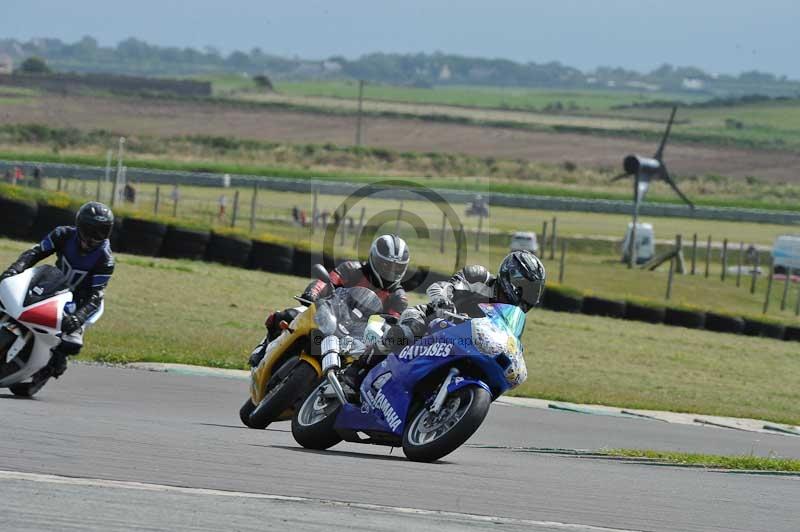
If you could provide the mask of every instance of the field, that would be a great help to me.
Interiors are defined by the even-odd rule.
[[[516,393],[560,400],[770,419],[778,422],[800,423],[796,407],[800,395],[795,384],[800,376],[800,363],[793,343],[704,332],[535,310],[530,315],[524,339],[528,355],[529,381]],[[168,361],[238,368],[245,367],[247,355],[263,334],[262,320],[267,311],[285,306],[306,283],[303,279],[230,268],[204,263],[122,256],[109,289],[106,314],[97,326],[88,333],[83,358],[113,362],[146,361]],[[0,239],[0,263],[9,263],[26,245],[21,243]]]
[[[134,137],[145,136],[160,138],[190,135],[216,136],[273,142],[352,145],[355,138],[355,119],[350,112],[337,112],[272,103],[265,104],[230,101],[192,101],[111,97],[99,95],[56,95],[44,94],[33,99],[23,98],[13,104],[3,105],[0,124],[38,123],[57,128],[77,128],[84,131],[105,130]],[[622,157],[629,152],[652,154],[657,143],[652,135],[643,141],[638,135],[618,137],[608,134],[591,135],[572,132],[558,132],[552,129],[529,130],[509,127],[471,125],[438,120],[416,119],[411,115],[398,117],[368,116],[364,123],[365,144],[402,152],[450,154],[464,154],[484,159],[532,162],[561,168],[568,164],[590,170],[604,169],[606,175],[612,175],[621,164]],[[667,151],[672,174],[689,178],[706,175],[725,176],[770,184],[796,181],[797,170],[800,166],[800,155],[795,151],[770,151],[675,142]],[[560,182],[561,189],[582,188],[573,176],[565,176]],[[493,179],[514,177],[501,170]]]

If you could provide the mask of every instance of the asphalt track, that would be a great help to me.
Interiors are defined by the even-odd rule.
[[[800,457],[800,438],[704,427],[673,425],[657,421],[596,416],[494,405],[484,425],[466,446],[435,465],[406,462],[399,449],[342,444],[324,453],[301,450],[294,442],[286,422],[262,432],[241,428],[236,411],[246,395],[244,382],[228,379],[76,365],[58,382],[50,383],[36,400],[20,400],[0,391],[0,482],[2,497],[1,530],[368,530],[454,530],[689,531],[742,530],[797,531],[800,526],[796,506],[800,496],[800,477],[730,473],[531,452],[520,448],[560,448],[591,449],[620,447]]]

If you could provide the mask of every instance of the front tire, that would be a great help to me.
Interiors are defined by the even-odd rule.
[[[292,420],[292,433],[296,442],[306,449],[325,450],[339,443],[342,439],[333,427],[342,405],[335,399],[325,399],[321,393],[321,387],[317,387],[306,399],[296,413]]]
[[[279,418],[282,413],[304,398],[308,390],[318,377],[317,371],[308,363],[301,360],[284,378],[273,377],[268,384],[266,395],[250,414],[247,425],[252,428],[263,429]],[[293,362],[289,360],[285,364]]]
[[[464,387],[449,395],[439,413],[434,415],[422,404],[418,410],[412,414],[403,434],[403,451],[409,460],[421,462],[432,462],[449,454],[465,443],[481,425],[491,405],[491,396],[484,388],[472,385]]]
[[[245,402],[240,409],[240,419],[244,425],[250,428],[257,428],[250,424],[250,416],[256,407],[249,398]]]

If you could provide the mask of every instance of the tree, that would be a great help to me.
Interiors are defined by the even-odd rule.
[[[44,59],[36,56],[31,56],[22,62],[18,70],[22,73],[31,74],[46,74],[51,72],[51,70]]]
[[[263,75],[257,75],[252,78],[258,88],[271,92],[275,90],[270,79],[266,75],[262,74]]]

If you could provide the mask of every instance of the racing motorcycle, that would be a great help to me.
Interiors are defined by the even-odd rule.
[[[492,402],[505,392],[523,383],[528,378],[521,340],[526,315],[517,307],[503,304],[481,304],[483,317],[472,319],[467,316],[446,312],[431,322],[425,336],[415,343],[395,350],[366,374],[359,388],[360,401],[351,401],[343,389],[339,377],[341,373],[339,358],[349,350],[336,338],[326,337],[322,343],[324,379],[309,395],[297,411],[292,422],[292,432],[296,441],[305,448],[324,450],[342,441],[403,447],[406,457],[414,461],[429,462],[442,458],[464,444],[481,425]],[[380,316],[373,316],[368,324],[364,340],[369,344],[380,338],[387,327]]]
[[[40,265],[4,280],[0,284],[0,388],[9,388],[14,395],[30,397],[37,393],[50,378],[45,369],[52,355],[51,350],[60,343],[61,323],[65,313],[74,310],[73,296],[65,276],[58,268],[48,265]],[[99,316],[99,311],[90,321],[95,321]]]
[[[361,340],[368,318],[382,310],[381,301],[374,292],[365,287],[335,288],[331,286],[330,295],[314,302],[306,301],[299,297],[294,298],[308,307],[297,307],[298,313],[291,323],[281,323],[282,333],[268,344],[261,362],[251,369],[250,396],[240,408],[240,419],[248,428],[265,429],[271,422],[291,419],[296,408],[319,381],[322,371],[319,354],[320,339],[324,336],[331,336],[341,339],[349,348],[354,357],[365,351],[366,347]],[[322,265],[315,265],[313,271],[330,285],[329,275]],[[255,350],[264,349],[266,338]],[[346,358],[345,364],[353,359]]]

